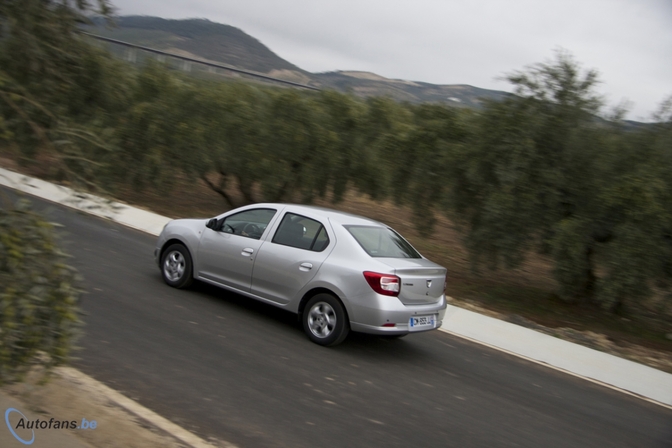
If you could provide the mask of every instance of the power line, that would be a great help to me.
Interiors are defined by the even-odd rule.
[[[280,79],[254,72],[240,69],[222,64],[204,61],[197,59],[166,52],[152,48],[134,44],[82,31],[80,33],[89,37],[99,40],[127,47],[136,49],[163,56],[167,56],[189,62],[192,62],[211,67],[219,68],[224,70],[274,82],[311,90],[319,91],[320,89],[315,87],[290,81]]]

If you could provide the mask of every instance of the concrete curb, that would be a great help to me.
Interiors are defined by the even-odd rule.
[[[46,200],[64,205],[99,217],[104,218],[153,235],[158,236],[164,227],[171,219],[166,217],[119,202],[109,200],[89,194],[78,192],[70,188],[53,184],[39,179],[23,175],[4,169],[0,168],[0,184]]]
[[[441,330],[557,369],[602,384],[618,389],[672,409],[672,375],[646,366],[506,322],[453,306],[449,306]],[[169,218],[121,203],[102,199],[95,196],[76,192],[71,189],[19,174],[0,168],[0,184],[54,202],[60,203],[85,212],[117,222],[153,235],[158,235]]]
[[[193,448],[213,448],[216,446],[207,442],[199,437],[130,399],[96,380],[73,368],[67,367],[59,367],[57,373],[62,377],[70,381],[78,384],[89,393],[100,395],[135,415],[141,419],[151,424],[174,437],[180,441]],[[235,445],[223,442],[217,446],[224,448],[235,448]]]
[[[554,368],[602,384],[631,393],[672,409],[672,375],[650,367],[576,344],[523,327],[453,306],[449,306],[441,330]]]

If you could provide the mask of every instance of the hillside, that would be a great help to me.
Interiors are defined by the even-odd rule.
[[[407,101],[412,103],[429,102],[441,102],[463,107],[479,107],[482,99],[502,99],[508,94],[501,91],[488,90],[466,85],[436,85],[428,83],[390,79],[366,72],[338,71],[323,73],[313,74],[313,85],[332,88],[342,91],[351,91],[360,96],[386,95],[400,101]]]
[[[310,73],[281,58],[258,40],[237,28],[203,19],[171,20],[145,16],[124,16],[116,19],[116,29],[106,28],[101,20],[94,20],[94,26],[87,31],[103,36],[177,54],[219,63],[321,88],[330,88],[342,91],[348,91],[360,96],[388,96],[400,101],[415,103],[426,102],[441,102],[463,107],[478,107],[482,98],[500,99],[509,94],[499,91],[482,89],[466,85],[436,85],[427,83],[390,79],[369,72],[351,71],[341,71],[321,73]]]
[[[105,27],[101,20],[94,21],[97,25],[91,32],[107,37],[182,55],[188,54],[200,59],[215,61],[247,70],[264,73],[274,70],[302,71],[299,68],[279,57],[259,41],[237,28],[203,19],[169,20],[156,17],[138,16],[126,16],[116,19],[116,28],[110,29]]]

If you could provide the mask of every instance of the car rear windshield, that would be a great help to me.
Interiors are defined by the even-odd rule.
[[[345,227],[361,246],[371,257],[392,258],[422,258],[420,254],[405,240],[398,234],[390,228],[375,226],[366,226],[346,225]]]

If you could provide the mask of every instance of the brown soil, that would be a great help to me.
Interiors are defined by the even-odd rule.
[[[129,412],[111,402],[104,394],[71,380],[59,374],[59,369],[56,369],[45,384],[43,380],[45,376],[38,370],[34,370],[24,382],[3,386],[0,391],[23,403],[22,409],[38,415],[50,417],[88,417],[97,421],[98,427],[92,431],[72,431],[70,434],[89,446],[119,448],[139,447],[148,448],[156,447],[179,448],[187,445],[148,424]]]

